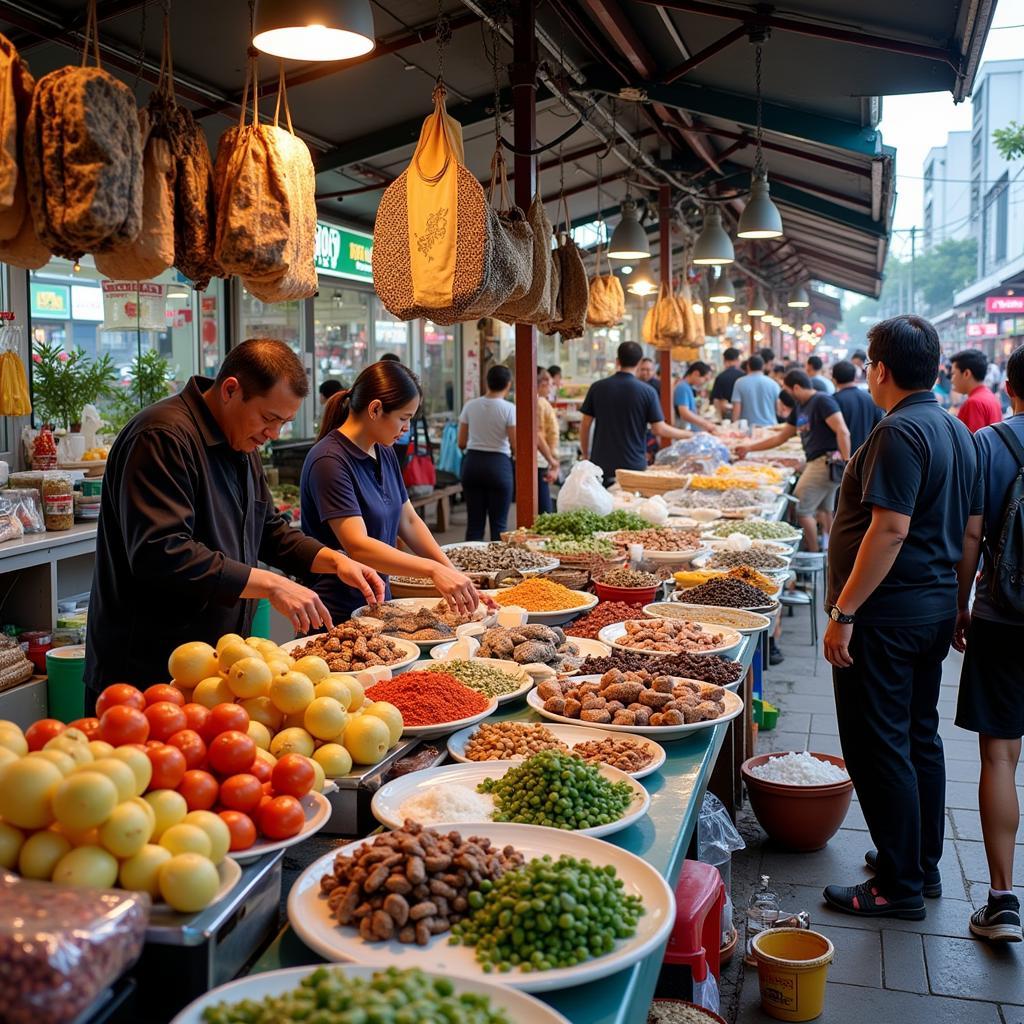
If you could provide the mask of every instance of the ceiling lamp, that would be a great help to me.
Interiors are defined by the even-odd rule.
[[[695,315],[699,316],[703,314],[703,305],[699,302],[694,302],[692,305],[692,310]]]
[[[755,292],[754,299],[747,311],[749,316],[754,317],[763,317],[767,310],[767,303],[762,289],[758,287]]]
[[[726,305],[734,303],[736,298],[735,291],[732,281],[726,273],[722,272],[718,276],[719,279],[709,285],[709,298],[711,302]]]
[[[657,291],[657,286],[646,269],[642,268],[630,277],[629,283],[627,286],[627,291],[635,295],[643,297],[647,296]]]
[[[645,259],[651,257],[649,239],[637,216],[637,204],[628,192],[621,205],[621,218],[611,237],[607,253],[610,258],[621,259]]]
[[[788,308],[809,308],[810,302],[807,290],[805,286],[801,284],[796,287],[790,294],[787,304]]]
[[[253,44],[259,50],[278,57],[307,61],[334,61],[350,59],[369,53],[375,46],[373,18],[369,0],[257,0],[255,10]]]
[[[697,265],[726,265],[735,261],[733,244],[723,227],[719,209],[713,205],[705,211],[703,228],[694,246],[691,262]]]
[[[760,239],[781,237],[783,232],[781,215],[770,197],[762,146],[762,45],[760,41],[756,42],[755,70],[756,116],[755,156],[752,174],[751,195],[738,222],[737,237]]]

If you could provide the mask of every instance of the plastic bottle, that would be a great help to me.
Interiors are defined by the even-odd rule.
[[[760,878],[760,888],[753,893],[747,904],[746,925],[745,962],[751,965],[756,964],[753,949],[753,941],[757,934],[766,929],[774,926],[781,914],[781,910],[778,896],[770,887],[770,877],[763,874]]]

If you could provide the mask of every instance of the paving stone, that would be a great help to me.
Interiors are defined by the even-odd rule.
[[[947,759],[945,764],[947,782],[957,782],[970,783],[976,786],[980,778],[980,764],[978,760],[973,761],[953,759]]]
[[[858,802],[852,801],[849,809],[842,825],[843,829],[849,829],[864,832],[868,832],[868,827],[863,815],[861,808]]]
[[[921,936],[912,932],[882,929],[881,933],[883,954],[884,980],[885,988],[925,994],[929,992],[927,973]]]
[[[943,744],[946,760],[957,759],[974,761],[978,760],[979,756],[977,739],[947,739],[943,736]]]
[[[823,692],[820,696],[810,695],[801,695],[799,702],[799,710],[812,714],[835,714],[835,702],[830,693]],[[773,700],[769,690],[768,699]]]
[[[970,882],[978,881],[989,882],[989,871],[983,842],[964,840],[956,840],[954,844],[964,871],[965,876]],[[1014,869],[1013,878],[1014,884],[1024,884],[1024,847],[1019,845],[1015,848]]]
[[[1024,1005],[1024,986],[1022,982],[1024,962],[1019,950],[1008,944],[990,944],[974,938],[961,939],[926,935],[923,940],[931,988],[935,994],[972,1000],[982,993],[988,998],[1001,1003]]]
[[[808,737],[806,732],[772,731],[764,734],[759,734],[758,741],[758,753],[796,750],[801,751],[807,749]],[[762,735],[766,742],[762,745],[761,741]]]
[[[786,706],[780,704],[780,715],[777,727],[778,731],[805,733],[809,732],[812,715],[808,712],[797,710],[791,710]]]
[[[1024,1007],[1004,1005],[1000,1007],[1002,1013],[1004,1024],[1024,1024]]]
[[[946,806],[951,808],[977,810],[978,804],[978,797],[977,784],[971,783],[952,782],[947,780],[946,789]]]
[[[971,882],[969,885],[969,897],[974,907],[978,907],[986,903],[988,898],[989,885],[986,880],[985,882]],[[1024,907],[1024,886],[1015,886],[1014,891],[1021,903]]]
[[[774,879],[798,881],[803,884],[823,887],[828,884],[837,883],[842,884],[845,878],[860,881],[864,855],[870,844],[863,831],[841,828],[822,850],[806,853],[797,853],[785,851],[769,842],[764,847],[762,859],[762,871]]]
[[[839,735],[839,731],[837,719],[835,715],[816,714],[812,716],[810,731],[817,734],[830,735]]]
[[[808,749],[815,752],[842,756],[842,747],[838,735],[816,734],[812,732],[808,741],[809,745]]]
[[[952,819],[957,839],[979,841],[983,840],[983,835],[981,825],[980,812],[976,810],[962,809],[950,809],[949,813]],[[1016,836],[1017,845],[1024,844],[1024,817],[1022,817]],[[1024,856],[1024,849],[1018,851],[1019,855]]]
[[[977,745],[977,733],[971,732],[956,725],[948,719],[944,720],[940,720],[939,733],[945,742],[951,740],[970,742]]]

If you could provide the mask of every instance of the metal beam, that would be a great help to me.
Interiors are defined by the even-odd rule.
[[[769,173],[772,196],[776,203],[793,206],[812,214],[825,218],[872,237],[887,237],[888,233],[884,227],[873,220],[869,214],[863,214],[841,207],[830,201],[788,184],[774,181]]]
[[[684,76],[739,40],[746,37],[748,33],[747,28],[741,25],[706,47],[662,76],[660,80],[661,84],[670,84]]]
[[[778,173],[769,166],[768,173],[771,186],[773,190],[777,184],[787,185],[799,190],[819,196],[830,201],[845,203],[860,207],[866,211],[870,210],[871,202],[870,197],[863,197],[851,196],[845,193]],[[727,175],[732,176],[739,174],[750,173],[750,169],[739,165],[731,163],[723,166]]]
[[[81,11],[63,21],[62,28],[57,30],[50,37],[41,37],[30,31],[23,31],[11,34],[10,41],[18,51],[22,55],[48,42],[59,42],[70,33],[85,26],[87,14],[87,5],[82,5]],[[151,0],[101,0],[97,4],[97,21],[103,22],[147,5]]]
[[[765,130],[800,140],[808,140],[872,157],[878,155],[880,140],[877,131],[863,128],[858,124],[794,107],[767,102],[762,104],[762,122]],[[748,126],[756,124],[756,104],[754,98],[679,82],[669,85],[639,81],[628,87],[629,92],[644,95],[652,102],[705,116],[721,118]],[[596,68],[587,78],[586,87],[600,93],[618,96],[625,90],[605,71]]]

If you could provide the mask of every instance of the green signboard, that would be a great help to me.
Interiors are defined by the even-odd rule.
[[[33,282],[30,286],[30,302],[31,314],[32,318],[71,319],[71,308],[70,287],[63,285]]]
[[[316,229],[315,264],[318,271],[323,274],[372,283],[371,257],[372,249],[372,235],[318,221]]]

